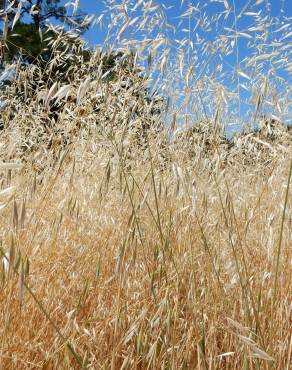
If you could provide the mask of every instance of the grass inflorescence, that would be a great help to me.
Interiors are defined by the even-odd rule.
[[[49,64],[41,60],[31,65],[15,62],[11,79],[0,95],[5,104],[1,107],[0,166],[0,254],[0,369],[72,369],[290,369],[292,360],[291,315],[292,267],[292,202],[291,193],[292,139],[290,127],[285,124],[287,96],[276,96],[285,83],[273,74],[286,57],[284,43],[273,43],[273,51],[258,52],[268,47],[260,37],[271,25],[262,15],[246,8],[240,11],[224,0],[222,13],[210,18],[199,9],[191,5],[182,17],[189,25],[195,19],[203,30],[215,23],[219,33],[213,44],[215,50],[208,54],[207,45],[192,46],[190,32],[185,40],[166,39],[170,32],[174,32],[164,15],[165,8],[149,1],[137,3],[133,14],[116,2],[110,2],[112,28],[105,43],[111,50],[102,47],[85,54],[83,41],[76,36],[73,52],[76,60],[64,69],[64,50],[56,45]],[[218,55],[237,51],[240,38],[249,40],[250,32],[260,32],[251,47],[253,52],[244,66],[238,58],[234,71],[235,90],[224,88],[225,72],[216,66],[217,75],[210,70]],[[253,107],[248,126],[229,138],[226,132],[230,111],[238,109],[242,77]],[[257,30],[240,30],[240,20],[244,12],[256,18]],[[73,35],[51,25],[61,44],[73,39]],[[270,74],[262,64],[265,58],[269,61]],[[226,25],[231,14],[233,29]],[[202,52],[202,58],[196,59],[195,50]],[[59,79],[51,78],[59,70]],[[267,113],[265,104],[274,110]]]

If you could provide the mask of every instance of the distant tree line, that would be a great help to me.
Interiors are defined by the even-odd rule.
[[[1,61],[1,68],[6,63],[14,60],[20,57],[24,63],[33,63],[40,58],[46,61],[49,60],[51,53],[51,42],[54,34],[48,30],[47,21],[55,20],[57,23],[62,24],[68,28],[73,26],[80,33],[84,32],[88,27],[86,20],[86,13],[78,10],[72,15],[67,14],[65,6],[61,5],[61,0],[27,0],[24,4],[18,0],[12,2],[0,0],[0,8],[2,11],[2,20],[7,23],[7,27],[5,41],[5,46]]]
[[[18,71],[31,69],[29,84],[23,83],[20,78],[20,83],[15,84],[13,80],[7,79],[2,85],[2,89],[14,83],[14,94],[17,94],[17,99],[26,102],[27,98],[34,99],[37,91],[45,85],[49,90],[54,81],[58,81],[61,86],[73,82],[77,73],[80,79],[83,72],[85,78],[95,78],[96,72],[101,65],[104,83],[111,83],[120,78],[121,69],[125,80],[123,89],[130,89],[132,84],[140,81],[138,89],[131,92],[135,101],[143,99],[143,104],[138,104],[132,115],[142,117],[143,113],[140,108],[144,104],[151,107],[149,116],[156,117],[164,110],[164,98],[152,93],[151,88],[144,87],[143,82],[145,77],[135,63],[135,53],[116,50],[109,52],[100,52],[95,65],[88,63],[97,51],[86,47],[81,37],[88,27],[87,14],[81,11],[76,11],[71,17],[66,13],[66,9],[59,0],[28,0],[22,7],[20,1],[14,1],[12,8],[6,1],[0,0],[0,7],[4,10],[1,14],[7,28],[5,39],[2,39],[2,47],[3,53],[0,67],[3,71],[5,66],[17,61]],[[57,121],[66,104],[64,100],[55,104],[53,99],[50,103],[48,118]],[[52,27],[46,22],[55,20],[60,26]],[[149,129],[152,120],[145,120],[144,129]],[[55,56],[59,54],[58,63],[50,63]],[[99,108],[98,103],[94,109],[98,114]],[[4,122],[1,127],[5,127]]]

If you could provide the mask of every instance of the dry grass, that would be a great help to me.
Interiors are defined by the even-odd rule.
[[[151,77],[139,77],[138,69],[143,69],[144,49],[136,58],[124,47],[131,69],[121,62],[114,67],[114,78],[106,79],[103,68],[103,54],[98,51],[86,62],[79,52],[80,45],[76,48],[77,66],[67,71],[69,84],[54,84],[49,78],[50,66],[59,67],[60,53],[56,48],[55,57],[47,69],[18,66],[14,81],[1,96],[7,102],[1,113],[3,128],[0,139],[0,177],[1,181],[0,200],[1,259],[0,272],[0,369],[209,369],[290,369],[292,361],[291,314],[292,263],[291,131],[275,121],[268,121],[256,131],[239,134],[230,142],[223,135],[225,117],[220,103],[228,98],[217,78],[216,92],[220,95],[214,112],[209,106],[214,96],[208,85],[214,87],[215,81],[208,74],[209,82],[193,81],[193,89],[205,87],[207,96],[198,95],[202,106],[190,114],[191,104],[189,95],[179,108],[169,108],[170,128],[163,127],[169,117],[153,112],[153,104],[142,97]],[[172,59],[162,62],[167,55],[165,49],[147,59],[156,77],[155,62],[166,81],[158,90],[162,92],[169,81],[167,66],[171,69]],[[152,21],[164,19],[160,8],[141,15],[141,22],[151,16]],[[261,102],[256,104],[253,119],[257,123],[264,97],[269,100],[269,92],[261,93]],[[185,56],[179,58],[179,73],[190,67]],[[54,115],[51,109],[58,98],[62,105],[61,114]],[[124,32],[122,23],[115,41],[125,44],[132,39],[120,40]],[[116,7],[112,22],[122,19],[123,11]],[[274,102],[284,115],[285,97]],[[152,51],[160,37],[147,44]],[[195,126],[187,122],[190,118],[199,117]],[[201,25],[206,27],[216,20],[206,20]],[[144,23],[145,31],[150,32],[151,25]],[[65,43],[67,35],[59,37]]]
[[[64,164],[44,177],[41,184],[33,185],[32,175],[12,170],[12,184],[18,186],[14,199],[1,213],[2,249],[11,257],[18,273],[7,267],[2,269],[1,312],[1,362],[2,368],[45,368],[74,367],[74,361],[66,346],[66,340],[60,336],[23,285],[24,279],[41,302],[43,308],[82,359],[87,358],[89,368],[175,368],[195,368],[232,369],[241,367],[288,369],[291,353],[291,242],[291,199],[286,202],[286,216],[282,230],[281,225],[289,167],[286,160],[278,163],[268,176],[258,177],[253,170],[239,176],[230,170],[210,178],[203,173],[176,166],[173,172],[169,168],[162,174],[154,168],[154,179],[157,196],[156,201],[150,165],[126,173],[120,163],[111,162],[110,173],[101,155],[90,158],[77,156],[72,164]],[[276,258],[279,249],[279,267],[276,275]],[[265,360],[273,357],[269,365]]]

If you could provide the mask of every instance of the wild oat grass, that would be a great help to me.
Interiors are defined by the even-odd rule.
[[[6,105],[1,110],[2,129],[0,139],[0,180],[1,279],[0,304],[0,369],[266,369],[289,370],[292,363],[291,313],[292,271],[292,200],[291,193],[292,147],[291,132],[278,118],[279,112],[285,117],[287,96],[277,98],[271,119],[260,118],[264,100],[271,105],[268,88],[260,93],[251,120],[252,129],[243,131],[229,141],[224,135],[226,113],[223,108],[224,100],[233,110],[238,90],[227,92],[219,82],[221,76],[213,76],[201,59],[192,67],[190,63],[192,48],[184,50],[186,43],[182,39],[175,66],[168,41],[162,33],[170,27],[163,15],[163,9],[152,2],[137,2],[136,7],[143,5],[143,12],[131,20],[126,0],[123,7],[111,2],[112,31],[107,40],[115,51],[119,46],[123,57],[113,66],[111,79],[104,68],[109,52],[97,49],[86,61],[80,52],[83,43],[79,40],[74,51],[77,64],[68,70],[60,69],[64,61],[57,46],[53,58],[45,69],[39,64],[31,66],[16,65],[12,83],[1,93]],[[260,88],[261,59],[257,53],[261,39],[256,39],[253,56],[245,62],[254,67],[250,76],[237,68],[245,80],[254,79],[253,86]],[[199,14],[201,29],[207,28],[224,18],[215,16],[211,19],[191,6],[183,19]],[[221,34],[214,45],[227,52],[237,45]],[[156,79],[157,94],[145,99],[145,88],[151,86],[150,76]],[[49,80],[51,68],[62,70],[64,83]],[[171,76],[177,79],[177,72],[184,79],[188,73],[186,85],[172,83],[173,91],[168,90]],[[270,26],[261,14],[256,14],[260,33]],[[159,95],[167,91],[178,105],[160,100]],[[140,31],[136,42],[127,28],[134,26]],[[274,52],[285,57],[284,44],[274,46]],[[60,31],[59,42],[66,42],[71,36]],[[223,1],[225,16],[230,16],[229,2]],[[274,54],[266,56],[273,73]],[[233,26],[239,37],[248,38],[247,34]],[[190,103],[192,88],[197,104]],[[150,39],[158,26],[161,33]],[[183,90],[186,99],[183,103],[179,95]],[[232,7],[236,21],[240,17]],[[143,40],[143,31],[150,38]],[[204,55],[204,46],[200,44],[199,48]],[[265,85],[276,83],[272,78]],[[204,76],[194,74],[194,68]]]

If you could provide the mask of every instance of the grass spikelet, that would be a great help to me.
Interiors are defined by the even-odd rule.
[[[291,31],[284,9],[276,18],[266,1],[247,2],[224,1],[178,2],[174,8],[167,1],[105,1],[104,13],[84,19],[85,23],[103,26],[98,34],[105,38],[102,44],[91,49],[77,32],[64,26],[48,24],[47,32],[42,30],[43,41],[48,38],[50,53],[47,60],[40,56],[30,63],[24,62],[25,50],[2,70],[0,91],[0,287],[0,368],[7,369],[185,369],[290,369],[292,354],[291,328],[292,254],[292,201],[291,197],[292,149],[291,108],[288,75],[292,70],[287,47]],[[1,47],[8,53],[10,23],[16,27],[23,3],[6,16]],[[76,13],[79,2],[75,1],[70,7]]]

